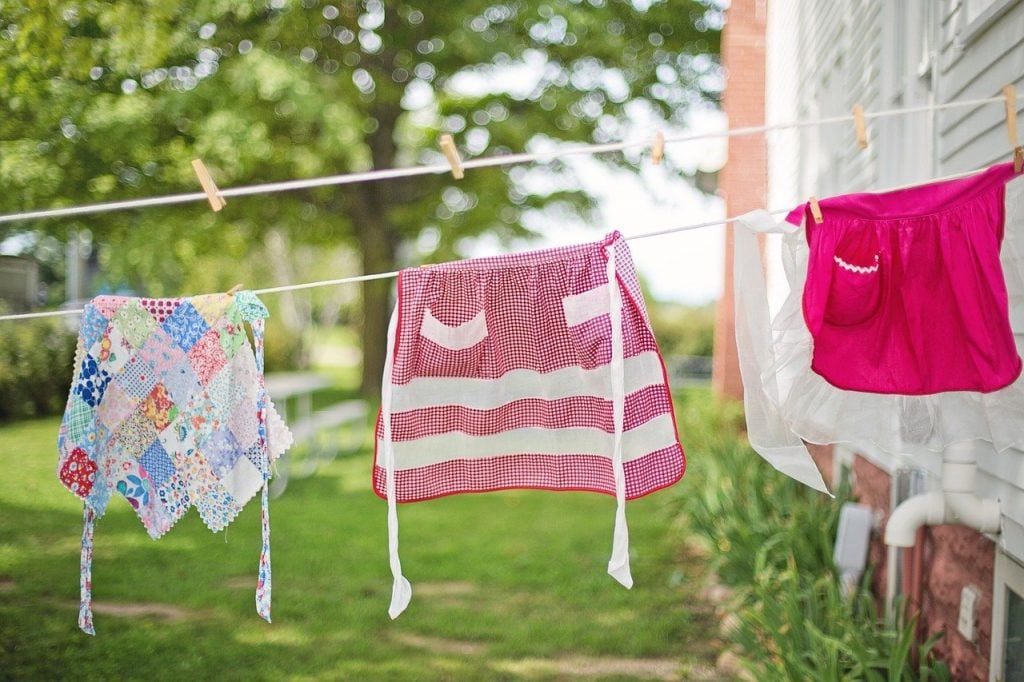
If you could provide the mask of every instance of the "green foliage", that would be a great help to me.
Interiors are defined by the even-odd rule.
[[[688,306],[670,303],[652,301],[648,299],[651,303],[649,307],[652,325],[661,350],[665,355],[678,356],[704,356],[708,357],[713,356],[715,312],[715,303],[699,306]]]
[[[76,338],[61,319],[42,319],[0,323],[0,422],[28,417],[58,414],[66,403],[72,376]]]
[[[757,680],[949,680],[947,668],[930,654],[938,636],[925,643],[911,657],[916,622],[890,623],[878,617],[869,577],[865,577],[849,597],[843,595],[832,558],[841,505],[850,498],[849,488],[844,483],[833,500],[780,474],[760,459],[740,437],[741,405],[718,406],[692,392],[683,398],[678,409],[682,424],[706,424],[704,429],[686,435],[698,446],[690,448],[689,494],[679,499],[686,522],[702,537],[710,562],[722,582],[737,590],[730,608],[737,622],[729,635],[740,650],[745,665]]]
[[[439,131],[455,133],[466,159],[552,145],[552,140],[605,141],[621,138],[637,111],[680,125],[693,105],[716,101],[721,83],[718,55],[722,10],[715,1],[547,0],[408,2],[291,0],[253,3],[243,0],[80,2],[0,2],[0,212],[197,190],[189,160],[201,156],[222,187],[441,161],[435,142]],[[586,216],[595,204],[563,164],[542,167],[478,170],[459,183],[440,175],[231,200],[216,217],[202,204],[0,227],[0,240],[11,232],[39,229],[60,237],[70,230],[89,230],[103,250],[102,265],[112,284],[176,292],[193,290],[195,273],[208,269],[229,240],[256,243],[269,229],[287,232],[293,243],[348,246],[359,251],[362,272],[393,271],[403,252],[430,260],[457,256],[465,238],[492,232],[508,238],[525,234],[524,217],[537,209],[558,209]],[[364,379],[380,376],[388,311],[388,283],[364,285]],[[614,155],[607,163],[636,165],[641,157]],[[417,240],[426,230],[440,239]]]
[[[731,636],[746,655],[747,667],[756,679],[776,679],[867,680],[873,682],[912,682],[918,680],[950,680],[945,664],[935,660],[931,652],[941,635],[936,635],[917,647],[916,657],[911,656],[917,622],[915,618],[897,626],[878,616],[876,603],[865,578],[850,596],[842,594],[839,581],[834,573],[812,574],[800,569],[791,554],[785,568],[774,568],[766,557],[770,550],[759,555],[755,583],[741,589],[738,624]]]
[[[309,346],[305,335],[294,333],[282,327],[275,319],[271,318],[267,325],[264,349],[265,372],[292,371],[308,367],[308,360]]]

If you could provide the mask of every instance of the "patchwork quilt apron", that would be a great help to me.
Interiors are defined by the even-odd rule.
[[[59,434],[58,475],[62,483],[84,501],[79,628],[94,635],[91,605],[91,570],[94,520],[105,513],[109,499],[116,493],[127,500],[153,539],[163,535],[194,505],[206,525],[215,532],[225,528],[256,493],[262,489],[262,542],[256,596],[257,612],[269,622],[271,589],[268,495],[271,462],[291,444],[291,437],[265,392],[263,376],[263,336],[267,310],[254,294],[242,291],[235,295],[218,294],[176,299],[146,299],[101,295],[85,306],[78,342],[74,379]],[[255,342],[254,354],[242,323],[250,322]]]

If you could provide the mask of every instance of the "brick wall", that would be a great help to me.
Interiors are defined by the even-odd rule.
[[[722,39],[722,58],[726,73],[726,85],[723,97],[723,106],[730,128],[763,124],[765,120],[766,24],[767,15],[766,0],[733,0],[727,14]],[[729,138],[727,161],[721,173],[719,186],[728,217],[765,207],[767,188],[767,155],[763,135]],[[733,289],[733,243],[732,228],[726,228],[726,237],[723,293],[716,310],[712,386],[716,396],[741,399],[743,390],[739,370],[735,339]]]
[[[936,647],[937,654],[948,664],[954,680],[983,682],[988,679],[991,632],[995,544],[979,533],[963,526],[944,525],[926,528],[922,534],[924,538],[924,558],[923,595],[921,607],[922,640],[943,630],[945,634]],[[972,585],[980,590],[980,597],[976,603],[975,642],[969,642],[957,630],[961,592],[965,585]]]

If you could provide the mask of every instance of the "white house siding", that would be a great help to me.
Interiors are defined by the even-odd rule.
[[[945,2],[946,10],[943,19],[940,64],[939,93],[941,102],[998,96],[1003,86],[1012,82],[1024,95],[1024,2],[996,0],[990,4],[990,11],[1002,12],[981,30],[969,23],[966,3],[962,0]],[[979,107],[942,112],[939,119],[940,172],[947,173],[964,171],[1007,160],[1008,140],[1004,108],[995,104]]]
[[[1000,95],[1003,86],[1012,82],[1024,94],[1024,0],[774,0],[769,3],[768,31],[767,120],[771,122],[844,115],[860,102],[868,112]],[[858,150],[851,122],[769,133],[769,203],[774,209],[794,205],[812,195],[821,196],[889,187],[979,168],[1010,159],[1004,108],[1000,104],[868,120],[869,148]],[[1024,562],[1024,453],[981,454],[976,493],[1001,500],[1005,527],[999,542],[1005,550]],[[871,461],[891,472],[895,464],[880,453],[865,453]],[[769,242],[769,260],[778,247]]]

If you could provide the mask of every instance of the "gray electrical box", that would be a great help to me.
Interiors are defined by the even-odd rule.
[[[841,510],[837,535],[833,558],[847,588],[851,588],[855,585],[866,565],[871,532],[874,526],[875,518],[872,510],[869,506],[853,503],[845,503]]]

